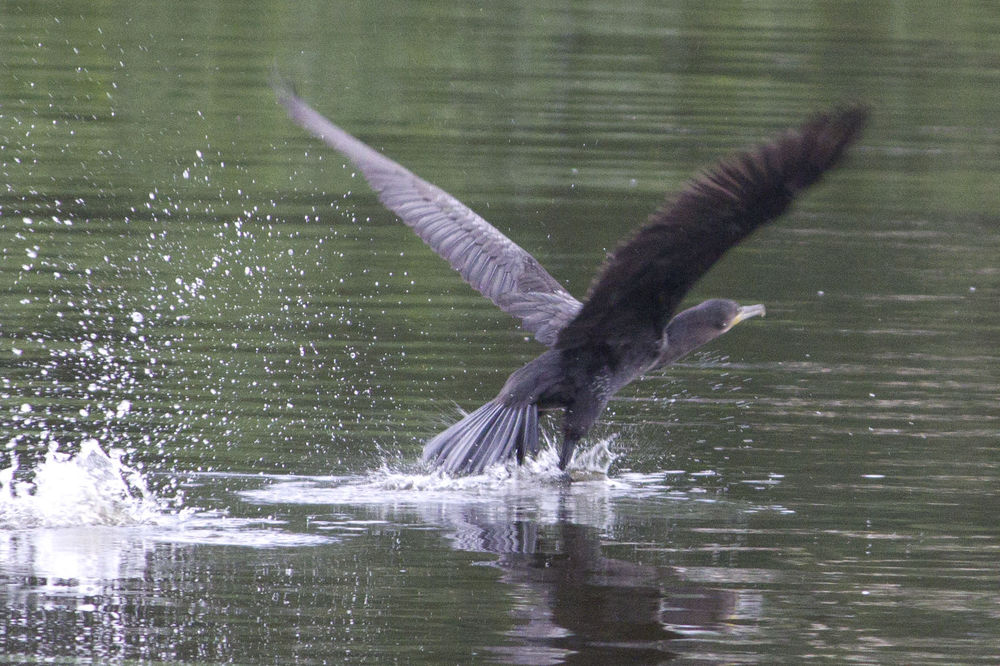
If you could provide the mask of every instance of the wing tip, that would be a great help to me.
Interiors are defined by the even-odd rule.
[[[290,101],[296,101],[300,99],[297,93],[294,82],[288,77],[283,74],[276,64],[272,68],[268,78],[268,82],[274,93],[279,103],[287,107]]]
[[[871,115],[870,106],[856,102],[842,104],[814,115],[796,128],[789,129],[770,141],[739,152],[700,172],[679,194],[675,200],[658,208],[644,225],[618,247],[600,271],[579,314],[558,333],[555,348],[564,349],[589,343],[605,334],[613,313],[621,303],[631,299],[638,318],[658,326],[664,323],[688,288],[731,246],[758,227],[781,215],[799,191],[813,184],[838,163],[850,145],[857,140]],[[698,262],[675,251],[664,258],[657,255],[656,246],[670,245],[706,248]],[[668,294],[669,298],[661,298],[652,292]],[[627,324],[615,323],[619,329]]]
[[[847,102],[835,105],[830,110],[816,114],[800,127],[788,140],[790,144],[798,146],[800,156],[797,164],[793,160],[790,166],[795,170],[789,174],[788,187],[794,191],[805,188],[814,183],[828,170],[835,166],[841,159],[849,146],[856,142],[866,126],[871,115],[871,108],[868,104],[860,102]]]

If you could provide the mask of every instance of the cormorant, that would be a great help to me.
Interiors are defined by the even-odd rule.
[[[295,122],[349,159],[360,171],[384,204],[457,271],[466,281],[504,311],[522,320],[522,326],[550,349],[514,372],[496,397],[426,443],[422,459],[449,473],[478,473],[491,464],[516,456],[518,462],[539,450],[538,410],[564,409],[559,466],[565,470],[576,445],[598,419],[612,395],[639,376],[669,364],[720,335],[744,319],[765,313],[762,305],[741,306],[729,300],[712,299],[673,315],[686,292],[723,254],[757,228],[782,214],[799,191],[813,184],[840,159],[866,123],[867,109],[852,105],[818,115],[762,145],[724,161],[695,178],[674,200],[655,211],[646,223],[610,255],[583,303],[574,298],[530,255],[457,199],[356,139],[311,108],[290,89],[277,84],[277,96]]]

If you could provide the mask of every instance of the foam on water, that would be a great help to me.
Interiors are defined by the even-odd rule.
[[[264,488],[242,491],[241,495],[248,499],[265,503],[297,503],[308,504],[336,502],[342,500],[346,503],[363,504],[380,503],[389,499],[407,497],[417,502],[441,495],[489,496],[501,492],[513,490],[528,484],[534,487],[561,487],[572,481],[608,480],[607,472],[615,458],[609,447],[611,439],[598,441],[592,448],[578,452],[568,469],[564,471],[558,468],[558,453],[551,443],[543,448],[536,457],[526,459],[522,465],[511,462],[493,465],[479,474],[455,476],[439,471],[422,468],[414,470],[394,470],[386,466],[362,476],[352,477],[290,477]],[[317,492],[317,486],[333,481],[336,485]]]
[[[473,514],[476,520],[511,520],[511,514],[528,515],[542,522],[556,521],[571,515],[575,521],[600,527],[609,522],[614,498],[662,494],[662,477],[631,476],[628,480],[610,478],[607,473],[615,457],[609,448],[610,438],[578,452],[567,472],[559,470],[557,449],[550,443],[534,458],[519,466],[513,462],[495,465],[478,475],[452,476],[437,470],[383,468],[363,475],[332,477],[272,477],[261,487],[238,491],[241,498],[256,504],[325,505],[352,507],[367,507],[365,515],[391,521],[410,515],[435,526],[465,524]]]
[[[534,484],[560,486],[572,481],[606,480],[608,471],[615,458],[610,446],[612,438],[599,440],[590,448],[579,450],[567,470],[560,470],[558,466],[559,455],[554,443],[546,440],[546,444],[536,456],[527,458],[521,466],[512,461],[491,466],[478,475],[452,476],[436,470],[420,473],[395,472],[385,467],[370,478],[386,490],[409,490],[426,492],[443,491],[471,491],[475,492],[506,489],[526,481]]]
[[[141,474],[123,463],[120,450],[111,449],[110,455],[104,451],[96,439],[88,439],[82,443],[80,451],[76,455],[58,451],[58,446],[53,444],[29,481],[17,479],[18,461],[15,455],[9,467],[0,471],[0,529],[18,529],[44,527],[65,527],[158,524],[178,513],[170,509],[169,504],[150,492]]]

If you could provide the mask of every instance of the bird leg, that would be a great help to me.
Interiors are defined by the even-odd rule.
[[[583,438],[606,406],[608,399],[603,399],[592,392],[588,391],[575,396],[572,404],[567,407],[563,422],[563,441],[560,451],[559,468],[564,471],[572,459],[577,442]]]

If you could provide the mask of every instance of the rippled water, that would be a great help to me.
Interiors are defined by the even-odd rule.
[[[0,651],[10,660],[250,662],[583,663],[735,662],[994,663],[1000,642],[1000,438],[998,117],[1000,12],[990,3],[534,3],[527,5],[344,2],[207,4],[173,5],[9,3],[0,18],[5,66],[0,72],[0,489]],[[842,99],[870,102],[874,121],[846,164],[801,200],[791,214],[729,254],[696,288],[690,300],[721,296],[767,305],[767,318],[751,320],[664,374],[631,385],[611,404],[567,482],[555,473],[550,451],[527,469],[496,468],[479,477],[448,479],[416,463],[423,440],[496,393],[508,374],[540,349],[382,209],[361,178],[286,119],[266,84],[276,63],[316,108],[485,215],[581,297],[605,252],[698,169]]]

